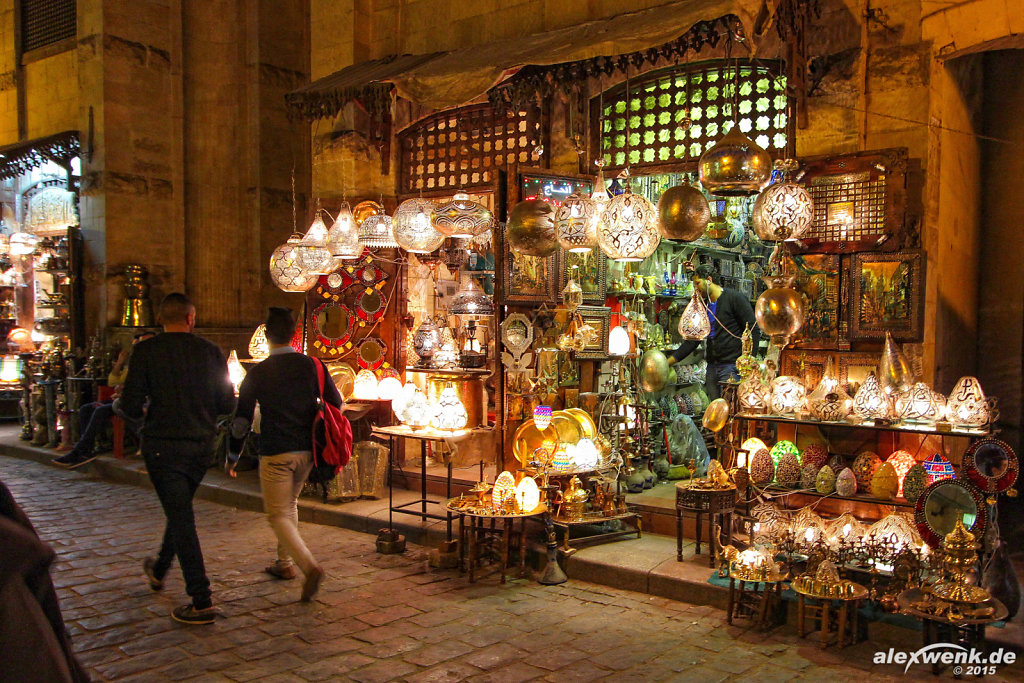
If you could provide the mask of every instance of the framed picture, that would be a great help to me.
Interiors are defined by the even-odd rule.
[[[608,358],[608,349],[611,315],[611,308],[604,306],[585,306],[579,306],[578,311],[585,324],[589,324],[597,330],[596,341],[576,354],[578,359],[585,359],[602,360]]]
[[[855,393],[857,387],[865,380],[869,373],[876,371],[880,354],[864,352],[846,352],[838,354],[838,379],[841,385],[845,385],[851,396]]]
[[[804,324],[792,340],[793,344],[807,348],[837,348],[840,340],[841,314],[840,308],[841,294],[841,280],[840,257],[834,254],[808,254],[792,256],[796,266],[796,278],[793,286],[800,294],[804,304],[805,318]]]
[[[851,255],[849,272],[850,302],[850,318],[849,327],[851,340],[883,339],[887,331],[898,341],[921,341],[923,329],[924,260],[921,250],[887,253],[859,253]]]
[[[547,257],[535,257],[522,255],[510,249],[507,242],[503,241],[504,284],[505,290],[504,301],[508,303],[529,303],[556,302],[558,294],[559,268],[559,251]]]
[[[583,301],[592,303],[603,304],[606,298],[608,262],[606,255],[599,249],[594,249],[587,253],[578,253],[562,252],[560,268],[560,278],[558,289],[560,293],[567,283],[570,276],[574,277],[583,291]]]
[[[780,375],[793,376],[804,382],[807,392],[813,391],[824,375],[828,360],[833,360],[833,369],[835,369],[834,352],[798,349],[785,349],[781,357],[781,370]]]

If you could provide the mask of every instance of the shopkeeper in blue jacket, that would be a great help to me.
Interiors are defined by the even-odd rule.
[[[721,277],[711,264],[703,264],[697,267],[693,276],[694,296],[704,296],[708,307],[711,332],[707,340],[705,357],[708,363],[705,384],[705,391],[710,401],[721,397],[721,383],[736,378],[736,361],[742,352],[742,335],[748,324],[753,331],[755,350],[758,342],[759,331],[752,306],[748,298],[739,291],[721,286]],[[673,365],[691,354],[702,342],[690,340],[682,343],[669,357],[669,366]]]

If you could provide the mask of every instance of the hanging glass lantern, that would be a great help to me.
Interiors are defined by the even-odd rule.
[[[758,297],[755,307],[755,316],[762,331],[769,336],[772,342],[781,349],[785,347],[791,337],[802,327],[804,320],[804,309],[802,297],[792,286],[795,276],[789,275],[770,275],[762,278],[769,288]]]
[[[420,198],[412,198],[401,203],[393,216],[393,227],[395,240],[401,248],[411,253],[426,254],[436,250],[444,243],[445,236],[432,226],[431,217],[434,207],[433,202]]]
[[[582,289],[571,276],[562,291],[563,301],[570,312],[574,313],[583,302],[583,294]]]
[[[482,205],[472,200],[469,195],[464,192],[457,192],[451,200],[436,207],[431,214],[431,221],[434,228],[445,236],[456,238],[474,238],[490,230],[493,224],[493,219],[491,211]]]
[[[318,209],[315,217],[307,231],[296,248],[296,256],[301,266],[310,273],[325,274],[331,271],[333,262],[331,253],[327,246],[328,238],[328,230]]]
[[[453,431],[465,428],[468,420],[467,412],[454,387],[449,385],[442,392],[437,401],[437,412],[431,424],[438,429]]]
[[[658,223],[660,232],[663,238],[690,242],[704,235],[711,217],[711,211],[708,201],[701,191],[685,181],[683,184],[669,188],[663,193],[658,202]]]
[[[758,238],[768,241],[799,240],[810,227],[813,221],[813,200],[809,192],[799,185],[790,181],[787,175],[798,168],[797,163],[792,159],[776,162],[775,166],[784,172],[782,180],[766,188],[758,197],[752,210],[752,227]]]
[[[855,393],[853,407],[857,415],[866,420],[879,419],[890,419],[892,411],[891,400],[887,394],[882,390],[873,370]]]
[[[237,397],[239,388],[246,375],[246,371],[238,359],[237,352],[233,349],[230,353],[227,362],[227,366],[229,378],[234,388],[234,392]]]
[[[657,211],[653,204],[641,195],[636,195],[627,187],[625,191],[608,202],[598,226],[598,243],[603,252],[612,260],[622,262],[639,262],[651,255],[657,249],[661,238],[657,225]]]
[[[262,322],[256,329],[250,339],[248,347],[248,352],[251,359],[258,360],[263,360],[269,356],[269,344],[265,334],[266,326]]]
[[[363,221],[358,230],[358,241],[367,248],[395,248],[399,246],[394,237],[393,221],[381,207]]]
[[[343,200],[327,237],[327,248],[331,255],[333,262],[331,270],[341,266],[341,261],[357,259],[362,255],[364,247],[359,240],[359,230],[348,201]]]
[[[975,377],[965,376],[960,379],[949,396],[946,408],[946,414],[949,422],[958,427],[985,427],[989,420],[988,404],[979,382]]]
[[[464,287],[459,290],[453,298],[452,303],[448,309],[448,313],[454,315],[475,315],[479,316],[492,315],[494,311],[493,300],[479,286],[471,276]]]
[[[374,372],[368,369],[361,369],[356,376],[353,387],[353,399],[366,401],[377,400],[379,396],[378,380]]]
[[[695,291],[690,301],[679,318],[678,331],[684,340],[691,340],[698,341],[707,338],[711,332],[711,326],[708,310],[699,293]]]
[[[554,222],[556,237],[562,248],[571,253],[588,253],[598,245],[597,232],[602,207],[594,200],[574,192],[567,197],[555,211]]]
[[[924,382],[918,382],[909,389],[898,394],[895,403],[895,416],[904,421],[910,422],[933,423],[942,418],[946,403],[945,397],[933,391]]]
[[[770,406],[773,414],[782,415],[792,415],[803,406],[806,391],[804,386],[797,377],[790,376],[782,376],[774,378],[769,386],[770,390]]]
[[[629,353],[631,346],[629,334],[625,328],[620,325],[613,328],[609,334],[609,343],[608,347],[610,356],[624,356]]]
[[[770,155],[740,131],[738,125],[734,122],[731,128],[717,143],[702,154],[699,161],[699,172],[701,185],[713,195],[724,196],[748,196],[760,192],[771,178],[772,162]]]
[[[319,277],[319,273],[306,269],[300,262],[296,251],[302,240],[302,235],[294,234],[286,242],[275,249],[270,256],[269,267],[270,276],[276,286],[286,292],[305,292],[312,288],[316,283]]]

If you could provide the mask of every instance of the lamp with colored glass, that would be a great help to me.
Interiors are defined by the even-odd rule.
[[[742,443],[741,447],[737,453],[737,467],[743,467],[748,466],[754,455],[761,450],[768,450],[766,445],[760,438],[752,437],[747,439]]]
[[[233,349],[228,356],[227,365],[229,379],[234,388],[234,392],[237,397],[240,385],[246,376],[246,372],[244,368],[241,364],[237,356],[237,352]]]
[[[296,248],[296,256],[301,266],[310,273],[323,274],[330,272],[333,268],[332,254],[328,248],[328,229],[318,209],[309,227]]]
[[[926,460],[923,464],[925,470],[928,475],[928,483],[931,484],[937,481],[956,478],[956,473],[953,464],[941,454],[937,453],[930,458]]]
[[[378,380],[374,372],[368,369],[362,369],[356,376],[353,387],[353,398],[357,400],[370,401],[379,399],[379,385]]]
[[[786,440],[780,440],[771,448],[770,455],[777,468],[784,455],[791,454],[795,456],[799,459],[800,452],[796,445],[792,441]]]
[[[897,450],[890,455],[885,462],[891,463],[896,471],[899,484],[897,495],[901,497],[903,496],[904,479],[909,471],[916,463],[916,459],[909,452],[902,450]]]
[[[269,271],[271,279],[277,287],[286,292],[306,292],[315,285],[319,277],[319,273],[307,269],[299,259],[299,248],[302,242],[302,235],[294,234],[285,243],[280,245],[272,252],[269,262]]]
[[[490,230],[493,224],[493,217],[491,211],[482,205],[472,200],[467,193],[459,191],[451,200],[436,207],[431,214],[431,222],[434,228],[442,234],[449,237],[467,239],[477,237]]]
[[[890,419],[892,411],[891,399],[882,389],[873,370],[865,380],[854,396],[853,403],[854,412],[864,420],[881,419]]]
[[[395,240],[401,248],[412,253],[425,254],[430,253],[438,249],[444,241],[445,235],[437,230],[431,223],[431,218],[434,208],[433,202],[420,198],[413,198],[402,202],[398,207],[393,218],[393,227]]]
[[[549,406],[543,405],[539,405],[534,408],[533,416],[534,423],[538,430],[542,431],[548,428],[552,422],[553,416],[553,409]]]
[[[491,491],[493,509],[497,513],[510,512],[514,504],[516,485],[514,477],[509,471],[503,471],[496,479]]]
[[[262,322],[256,329],[250,339],[248,347],[248,352],[251,359],[258,360],[265,360],[269,355],[269,344],[266,335],[266,326]]]

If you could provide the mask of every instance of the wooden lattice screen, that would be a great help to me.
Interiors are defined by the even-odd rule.
[[[591,110],[596,119],[603,107],[604,123],[593,121],[594,130],[601,129],[597,141],[607,169],[618,169],[628,166],[634,169],[655,170],[693,163],[728,130],[733,119],[734,101],[738,108],[737,120],[741,130],[774,157],[786,156],[791,149],[793,124],[789,111],[790,101],[780,63],[760,62],[755,65],[739,62],[737,79],[735,61],[715,61],[670,68],[631,78],[629,84],[630,96],[626,96],[626,82],[606,91],[600,99],[593,98]],[[627,98],[630,115],[626,116]]]
[[[493,186],[495,169],[531,162],[535,165],[541,163],[545,132],[539,109],[525,112],[499,111],[485,104],[464,107],[439,113],[418,121],[398,134],[400,148],[399,195],[452,192],[461,187],[467,189]]]
[[[20,14],[21,20],[21,50],[26,52],[71,38],[76,37],[76,0],[21,0]]]

